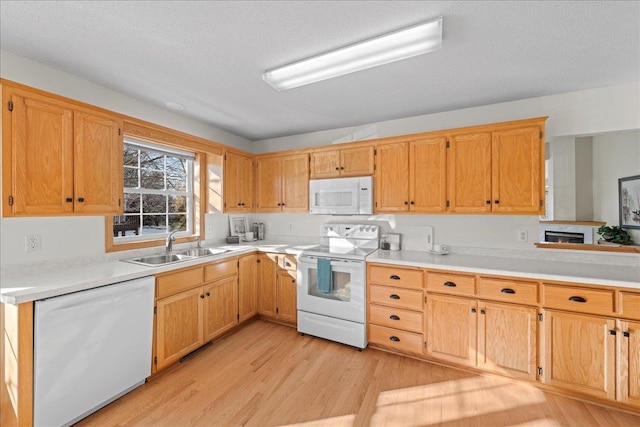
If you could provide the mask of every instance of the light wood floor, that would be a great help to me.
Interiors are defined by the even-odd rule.
[[[139,426],[333,426],[581,426],[640,426],[640,417],[543,392],[535,387],[490,376],[477,375],[371,349],[360,352],[350,347],[308,336],[300,336],[293,328],[258,320],[191,356],[175,367],[82,421],[76,426],[107,426],[116,425]]]

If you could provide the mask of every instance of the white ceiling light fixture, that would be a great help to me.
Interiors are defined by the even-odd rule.
[[[442,49],[442,15],[436,19],[383,35],[283,66],[269,70],[264,72],[262,78],[277,90],[281,91],[305,85],[409,58]]]

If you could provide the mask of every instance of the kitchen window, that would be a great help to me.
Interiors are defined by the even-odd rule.
[[[189,236],[193,234],[194,225],[193,196],[194,153],[148,143],[125,137],[123,154],[124,160],[124,214],[113,218],[113,244],[143,240],[164,239],[171,231],[177,231],[176,236]]]

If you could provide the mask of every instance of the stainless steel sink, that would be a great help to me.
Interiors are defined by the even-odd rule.
[[[194,257],[199,257],[215,255],[227,252],[227,249],[219,248],[194,248],[177,252],[178,255],[182,255]]]
[[[136,258],[132,259],[124,260],[123,261],[149,266],[163,265],[183,261],[190,260],[196,258],[196,256],[191,256],[184,254],[173,253],[171,254],[160,254]]]

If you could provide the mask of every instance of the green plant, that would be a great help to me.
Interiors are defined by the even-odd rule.
[[[612,227],[604,225],[598,228],[597,232],[605,241],[621,244],[632,244],[633,242],[630,235],[620,226],[614,226]]]

